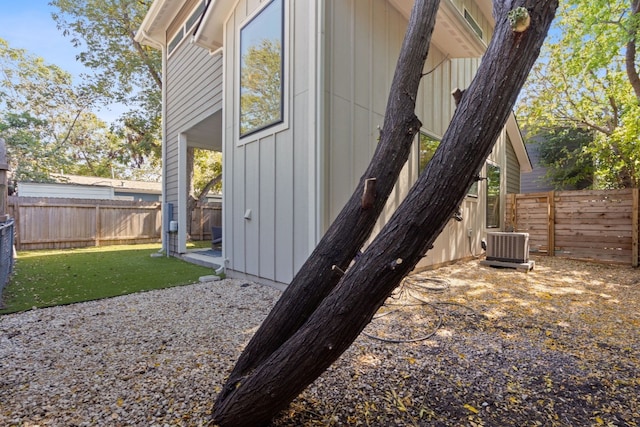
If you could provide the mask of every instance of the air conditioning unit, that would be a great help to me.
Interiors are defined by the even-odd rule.
[[[501,232],[488,232],[487,237],[486,260],[521,264],[529,262],[529,233]]]

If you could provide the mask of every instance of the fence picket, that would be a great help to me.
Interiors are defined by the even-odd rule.
[[[9,196],[8,201],[8,212],[15,222],[16,250],[51,249],[59,249],[91,246],[157,242],[161,241],[161,203],[89,199],[40,198]],[[207,203],[194,209],[198,212],[207,212],[201,215],[207,219],[197,222],[191,236],[202,237],[211,237],[210,227],[221,225],[221,203]],[[206,225],[208,229],[200,230],[199,224]]]
[[[639,262],[639,249],[640,229],[638,209],[638,189],[614,190],[563,191],[544,193],[518,194],[510,198],[505,215],[505,221],[515,225],[514,231],[530,233],[530,246],[533,252],[545,252],[549,255],[627,264],[637,267]]]

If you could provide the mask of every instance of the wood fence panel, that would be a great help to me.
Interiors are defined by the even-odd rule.
[[[222,224],[222,205],[218,202],[210,202],[206,203],[198,204],[194,210],[191,223],[191,238],[195,240],[211,240],[211,227],[216,226],[220,227]]]
[[[109,200],[19,197],[13,196],[8,198],[9,212],[16,221],[16,249],[21,250],[46,249],[59,249],[103,245],[156,242],[161,240],[161,204],[157,202],[140,202]]]
[[[60,249],[91,246],[142,243],[157,242],[161,241],[162,220],[161,215],[161,204],[157,202],[141,202],[110,200],[23,197],[11,196],[8,202],[8,212],[15,220],[16,238],[15,242],[17,250],[52,249]],[[222,207],[220,202],[200,204],[194,211],[192,227],[192,235],[193,239],[211,240],[211,226],[222,226]]]
[[[524,194],[512,195],[511,202],[507,204],[507,210],[509,215],[509,209],[514,209],[516,215],[511,217],[511,222],[507,222],[515,232],[528,232],[530,249],[533,252],[548,252],[548,193],[532,193],[530,194]]]
[[[638,189],[613,190],[570,191],[543,193],[510,195],[507,205],[506,221],[516,231],[530,233],[530,245],[532,251],[546,251],[548,255],[630,264],[637,267],[639,262],[638,243],[640,237],[638,213]]]

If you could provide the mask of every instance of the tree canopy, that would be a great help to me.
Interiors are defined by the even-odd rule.
[[[109,102],[125,103],[129,109],[114,126],[114,132],[121,138],[125,139],[131,155],[131,167],[140,167],[145,161],[158,162],[161,157],[161,91],[162,85],[160,52],[147,46],[143,46],[134,40],[135,32],[139,27],[151,3],[150,1],[114,0],[105,1],[97,0],[54,0],[50,3],[60,11],[52,15],[59,28],[80,51],[76,58],[83,64],[95,72],[95,84],[91,87]]]
[[[637,187],[640,183],[640,83],[636,45],[640,31],[639,0],[569,0],[561,3],[556,22],[556,31],[551,34],[541,57],[531,74],[520,103],[518,113],[521,120],[531,134],[558,128],[574,127],[593,131],[594,140],[585,147],[585,153],[590,156],[595,167],[595,186],[604,188]]]
[[[161,157],[162,71],[162,60],[160,51],[135,41],[135,35],[152,3],[150,0],[52,0],[52,5],[58,8],[59,13],[53,13],[53,18],[63,32],[80,51],[78,58],[83,64],[96,72],[96,82],[93,88],[111,102],[125,103],[129,108],[112,128],[118,138],[122,139],[126,147],[130,167],[141,168],[150,163],[153,167],[159,164]],[[196,198],[200,198],[202,192],[221,170],[221,156],[199,154],[195,165],[195,180],[189,190],[197,194]],[[208,159],[209,163],[201,159]]]
[[[54,65],[45,63],[43,59],[29,54],[26,50],[11,48],[5,40],[0,39],[0,81],[2,89],[0,93],[0,135],[6,140],[9,159],[14,179],[43,181],[48,179],[50,173],[64,171],[72,174],[84,170],[100,176],[109,176],[117,166],[117,147],[105,124],[90,111],[102,98],[86,85],[75,85],[69,73]]]

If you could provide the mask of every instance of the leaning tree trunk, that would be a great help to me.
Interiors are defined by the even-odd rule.
[[[366,250],[346,272],[337,285],[303,324],[281,345],[239,381],[235,377],[225,388],[225,393],[215,403],[213,421],[221,426],[252,426],[266,423],[312,382],[348,348],[404,276],[411,271],[442,230],[463,198],[493,146],[516,100],[517,95],[536,59],[557,8],[557,0],[527,0],[523,1],[496,1],[494,8],[496,23],[494,35],[475,78],[463,95],[449,127],[432,160],[390,220]],[[507,17],[508,10],[524,3],[531,16],[531,27],[523,33],[512,33]],[[326,277],[326,272],[311,270],[304,274],[314,274]],[[403,50],[413,46],[403,46]]]
[[[439,0],[427,1],[416,1],[402,47],[392,85],[380,139],[370,165],[363,175],[354,193],[314,250],[243,351],[218,399],[219,403],[234,389],[237,382],[279,348],[309,317],[328,293],[333,289],[340,279],[339,269],[344,271],[369,237],[382,210],[410,153],[411,147],[420,128],[421,124],[414,112],[417,93],[427,55]],[[375,194],[376,198],[364,200],[364,210],[362,196],[366,183],[369,178],[376,178],[374,185],[369,180],[369,195]]]

